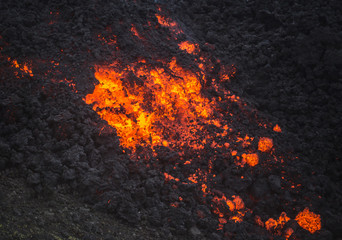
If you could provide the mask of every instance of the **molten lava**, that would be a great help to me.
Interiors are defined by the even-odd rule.
[[[273,140],[270,138],[263,137],[261,138],[260,139],[258,145],[258,150],[260,150],[262,152],[268,152],[272,150],[273,146]]]
[[[280,229],[281,230],[286,223],[290,220],[289,216],[288,218],[285,212],[282,212],[278,220],[271,218],[265,222],[265,226],[267,230],[271,231],[272,230]]]
[[[301,227],[305,229],[311,233],[313,233],[321,229],[321,220],[320,215],[310,212],[308,208],[305,208],[304,210],[297,215],[295,219]]]
[[[17,60],[11,60],[11,58],[8,58],[8,61],[11,62],[13,67],[21,71],[21,73],[23,73],[27,74],[32,77],[33,75],[32,68],[28,65],[30,64],[25,63],[19,64]],[[20,76],[19,75],[19,72],[15,72],[15,73],[19,79]]]
[[[198,45],[196,44],[194,44],[188,41],[184,41],[179,44],[178,45],[181,50],[185,51],[190,54],[195,54],[198,48]]]
[[[281,133],[280,132],[282,131],[279,125],[277,124],[273,127],[273,131]]]
[[[95,66],[95,77],[99,82],[92,93],[87,95],[84,100],[87,104],[91,104],[94,111],[116,129],[122,146],[130,150],[132,158],[142,148],[158,158],[157,149],[161,147],[177,152],[180,161],[172,166],[175,171],[184,166],[189,167],[194,161],[199,161],[204,168],[193,168],[181,177],[173,177],[171,172],[163,172],[166,183],[172,183],[174,188],[181,184],[194,184],[200,192],[204,199],[208,198],[212,213],[217,214],[219,224],[218,229],[223,229],[223,225],[229,221],[237,223],[242,222],[245,215],[253,212],[246,205],[240,196],[221,192],[215,188],[215,177],[213,164],[216,159],[215,154],[220,150],[223,164],[234,162],[238,168],[248,165],[251,171],[258,169],[257,164],[264,162],[263,157],[267,156],[276,160],[283,157],[274,155],[275,149],[273,139],[269,137],[249,136],[240,130],[235,130],[229,118],[234,116],[234,112],[227,111],[222,105],[231,105],[235,106],[232,110],[240,110],[244,113],[250,114],[249,118],[258,118],[246,111],[246,103],[238,96],[229,91],[225,85],[236,72],[236,68],[232,66],[223,66],[219,60],[212,60],[206,54],[202,53],[200,45],[187,40],[182,41],[178,38],[181,33],[184,40],[187,37],[177,22],[158,13],[155,18],[161,26],[169,30],[179,48],[177,49],[182,57],[188,53],[193,60],[190,67],[173,57],[166,60],[154,56],[139,59],[128,63],[120,59],[106,64],[99,64]],[[294,231],[291,227],[283,230],[285,225],[290,219],[283,211],[278,219],[269,218],[264,223],[259,216],[255,216],[255,220],[258,225],[278,235],[283,235],[286,239],[290,238]],[[294,218],[301,227],[313,233],[321,229],[321,220],[320,215],[313,213],[306,208]],[[33,76],[31,64],[23,63],[7,58],[19,78],[19,73]],[[101,35],[97,36],[102,45],[107,45],[119,52],[118,39],[114,34]],[[143,41],[148,42],[147,35],[141,35],[137,30],[136,26],[132,24],[130,30],[136,41]],[[76,84],[65,77],[62,81],[52,79],[53,83],[64,82],[76,92]],[[177,201],[169,203],[173,207],[179,207],[184,198],[178,197]],[[271,135],[282,132],[280,126],[276,124]],[[257,120],[259,127],[267,128],[273,126]],[[209,85],[214,94],[210,95],[205,89]],[[198,209],[197,213],[200,218],[204,218],[204,213]],[[58,62],[51,61],[54,67],[59,66]],[[201,153],[205,153],[205,159],[201,159]]]
[[[121,139],[121,144],[125,147],[134,150],[137,145],[148,147],[154,147],[160,145],[171,146],[175,144],[179,146],[197,141],[193,133],[202,130],[200,123],[207,122],[209,117],[213,111],[209,100],[203,97],[201,93],[201,85],[198,76],[178,65],[174,58],[163,68],[150,66],[143,60],[126,66],[122,66],[118,63],[114,63],[107,66],[97,66],[95,76],[99,82],[93,93],[86,96],[85,100],[87,104],[93,104],[93,109],[105,120],[112,126],[116,128],[117,132]],[[196,143],[192,146],[196,147]]]
[[[244,165],[246,162],[249,166],[253,167],[256,166],[259,162],[259,158],[257,154],[256,153],[248,154],[244,154],[246,153],[242,154],[242,163],[240,164]]]

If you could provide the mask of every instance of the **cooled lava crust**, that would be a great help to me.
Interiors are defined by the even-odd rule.
[[[191,1],[13,1],[0,3],[0,74],[0,170],[16,169],[39,197],[49,196],[58,190],[61,185],[82,196],[82,200],[98,211],[105,211],[131,225],[147,224],[162,231],[167,238],[212,239],[338,239],[342,237],[341,208],[341,120],[342,60],[341,3],[337,1],[217,1],[213,0]]]

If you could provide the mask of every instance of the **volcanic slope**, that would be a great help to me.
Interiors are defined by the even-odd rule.
[[[199,1],[193,4],[183,0],[156,5],[154,1],[108,1],[70,2],[11,1],[11,3],[1,2],[0,40],[1,44],[1,169],[15,168],[39,197],[58,193],[61,185],[78,193],[82,201],[97,209],[108,212],[130,224],[145,224],[162,229],[160,236],[175,238],[181,235],[188,235],[192,238],[262,239],[271,237],[305,239],[332,239],[341,236],[340,212],[341,200],[339,173],[341,169],[339,139],[334,132],[340,132],[340,81],[340,35],[336,34],[340,16],[335,13],[340,6],[333,1],[318,11],[322,6],[300,4],[295,1],[282,5],[275,3],[266,5],[259,2]],[[317,49],[317,55],[309,56],[310,51],[303,49],[303,41]],[[13,219],[26,212],[23,205],[18,204],[19,214],[13,210]],[[111,100],[122,101],[119,105],[107,105]],[[39,217],[51,218],[51,211]],[[96,222],[100,221],[96,216],[86,215]],[[110,92],[119,85],[121,91]],[[134,133],[126,133],[131,125]],[[167,115],[170,105],[174,112]],[[63,207],[57,203],[53,207],[57,209]],[[21,186],[23,181],[13,181]],[[329,37],[311,38],[316,35]]]

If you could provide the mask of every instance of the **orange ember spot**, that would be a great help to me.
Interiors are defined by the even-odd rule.
[[[242,146],[245,148],[249,146],[254,139],[253,137],[249,137],[247,134],[244,138],[238,137],[237,138],[237,142],[242,142]],[[235,100],[236,98],[236,102],[239,98],[240,97],[235,97],[235,95],[234,95],[230,97],[234,97]]]
[[[294,231],[292,228],[288,228],[288,230],[287,228],[284,234],[285,239],[288,240],[290,238]]]
[[[12,63],[12,66],[18,69],[22,72],[27,74],[32,77],[33,77],[33,73],[31,68],[25,63],[21,64],[19,64],[17,60],[11,60],[9,57],[8,60],[9,61]]]
[[[220,218],[218,219],[220,224],[226,224],[227,222],[228,221],[224,218]]]
[[[73,92],[77,93],[76,86],[75,82],[74,84],[73,81],[74,80],[69,80],[65,78],[66,79],[60,80],[52,79],[50,80],[54,83],[64,83],[70,87],[71,89],[72,87]],[[56,65],[58,65],[57,63]]]
[[[190,54],[195,54],[198,49],[198,45],[196,44],[194,44],[188,41],[184,41],[179,44],[178,45],[181,50],[185,51]]]
[[[273,147],[273,140],[271,138],[263,137],[261,138],[260,139],[258,145],[258,150],[262,151],[263,152],[269,152]]]
[[[282,212],[278,220],[273,220],[275,219],[271,218],[265,222],[265,226],[267,230],[271,231],[277,229],[282,229],[285,224],[286,223],[290,220],[289,216],[288,218],[285,212]]]
[[[164,173],[165,178],[165,182],[166,180],[167,182],[171,180],[174,180],[178,182],[179,181],[181,181],[177,178],[174,178],[174,177],[167,173]]]
[[[132,24],[131,29],[130,29],[133,35],[139,38],[139,39],[143,39],[139,34],[135,26]]]
[[[206,193],[207,191],[207,185],[206,184],[202,184],[202,192]]]
[[[250,166],[252,167],[257,165],[259,162],[259,158],[257,154],[258,153],[246,154],[245,153],[243,154],[242,155],[243,162],[245,162]]]
[[[224,82],[227,81],[229,81],[231,76],[232,78],[236,73],[236,69],[234,65],[230,66],[221,66],[220,73],[219,71],[220,81]]]
[[[172,203],[169,205],[175,208],[178,208],[179,206],[179,202],[175,202],[173,203]]]
[[[168,27],[173,33],[178,34],[183,33],[183,32],[179,27],[177,23],[171,19],[160,15],[159,14],[155,14],[156,18],[157,16],[158,22],[159,24],[165,27]]]
[[[304,210],[297,215],[295,219],[300,226],[304,229],[309,231],[309,232],[313,234],[316,231],[321,229],[321,218],[319,214],[316,214],[312,212],[310,212],[308,208],[305,208]]]
[[[112,38],[106,38],[100,34],[99,33],[98,38],[99,40],[103,42],[103,44],[114,45],[118,44],[117,43],[117,39],[116,38],[118,37],[114,36],[110,37]],[[62,49],[61,51],[63,51]]]
[[[282,132],[282,131],[279,125],[277,124],[273,127],[273,131],[278,132]]]
[[[198,176],[196,174],[192,174],[189,178],[188,176],[188,180],[194,183],[198,183]]]
[[[243,218],[245,214],[244,212],[238,212],[237,215],[232,216],[228,219],[237,223],[241,223],[243,220]]]
[[[277,221],[272,218],[268,219],[265,223],[266,229],[270,231],[273,229],[275,229],[277,225]]]
[[[244,202],[243,201],[241,197],[239,196],[235,196],[234,194],[233,199],[234,197],[233,201],[235,205],[235,209],[237,210],[241,210],[241,209],[245,208]]]
[[[228,207],[231,212],[238,210],[244,209],[245,207],[243,200],[238,196],[232,196],[233,200],[229,200],[225,195],[222,195],[222,197],[215,196],[212,201],[216,204],[215,205],[224,207]],[[217,214],[223,216],[223,214],[219,209],[219,207],[218,207],[213,211]]]

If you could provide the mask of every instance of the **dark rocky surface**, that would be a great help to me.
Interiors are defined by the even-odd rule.
[[[3,174],[1,180],[1,236],[5,239],[108,239],[156,239],[161,238],[180,239],[188,237],[193,239],[270,239],[272,234],[254,224],[254,214],[276,218],[286,208],[292,218],[309,203],[322,217],[322,230],[313,236],[294,223],[290,223],[296,231],[296,239],[341,239],[341,170],[341,112],[342,108],[341,55],[341,3],[337,1],[206,1],[181,1],[63,1],[13,1],[0,3],[1,90],[0,95],[0,169],[6,172],[9,168],[18,170],[14,176]],[[186,31],[187,37],[200,43],[202,51],[226,64],[236,66],[237,74],[226,87],[245,99],[259,111],[259,115],[279,124],[283,129],[282,137],[273,134],[281,153],[297,156],[299,160],[287,162],[265,173],[261,167],[251,173],[229,165],[220,154],[214,168],[220,177],[217,191],[226,191],[239,194],[247,199],[250,192],[258,201],[246,200],[245,204],[253,210],[253,215],[247,216],[242,224],[227,224],[221,232],[216,230],[218,221],[206,205],[199,203],[199,190],[189,185],[166,184],[161,171],[170,170],[168,150],[160,150],[166,160],[149,169],[144,163],[131,160],[120,145],[115,129],[109,126],[81,99],[92,91],[95,82],[93,65],[124,56],[123,61],[129,62],[139,57],[160,56],[167,59],[175,54],[186,65],[192,60],[177,51],[177,44],[168,42],[170,35],[163,27],[152,31],[144,24],[149,21],[156,25],[156,2],[160,4]],[[33,75],[23,74],[19,79],[8,60],[8,56],[23,63],[32,61]],[[280,177],[280,171],[285,171],[304,186],[300,191],[290,190],[284,192],[280,189],[285,184]],[[132,23],[151,40],[151,45],[145,47],[131,36],[130,29]],[[113,56],[109,47],[98,40],[99,34],[108,40],[115,34],[121,52]],[[12,193],[16,187],[21,191],[32,191],[29,196],[38,201],[11,202],[17,194],[27,200],[25,194]],[[39,220],[28,223],[26,230],[15,232],[15,226],[24,226],[34,214],[26,208],[34,209]],[[123,220],[121,236],[116,235],[118,226],[111,226],[110,216]],[[178,209],[169,206],[181,193],[186,195],[186,200]],[[64,82],[51,82],[51,78],[73,80],[77,94]],[[246,132],[256,131],[248,122],[235,124]],[[53,225],[56,221],[63,228],[72,225],[65,233]],[[93,212],[85,215],[82,211],[84,204]],[[178,173],[180,178],[186,178],[186,174],[194,169]],[[65,222],[56,217],[59,213],[69,219]],[[79,223],[78,218],[89,218],[89,223]],[[209,215],[205,218],[198,218],[198,211]],[[147,231],[145,226],[156,227],[158,231]],[[245,180],[235,180],[241,175],[248,175]],[[46,206],[41,198],[51,199]],[[46,222],[50,228],[41,231]],[[51,65],[51,61],[59,62],[59,66]],[[236,111],[231,105],[227,110]]]
[[[63,239],[82,239],[86,240],[97,239],[109,240],[118,239],[126,240],[145,239],[163,239],[163,232],[152,229],[142,223],[140,226],[130,226],[119,221],[110,214],[97,211],[92,205],[85,204],[77,193],[70,194],[69,186],[65,185],[59,187],[58,193],[46,197],[37,198],[31,187],[26,186],[25,179],[20,178],[15,171],[3,171],[0,177],[1,181],[0,188],[1,193],[0,198],[1,202],[0,206],[1,212],[0,239],[16,239],[20,240],[33,239],[54,239],[58,240]]]

